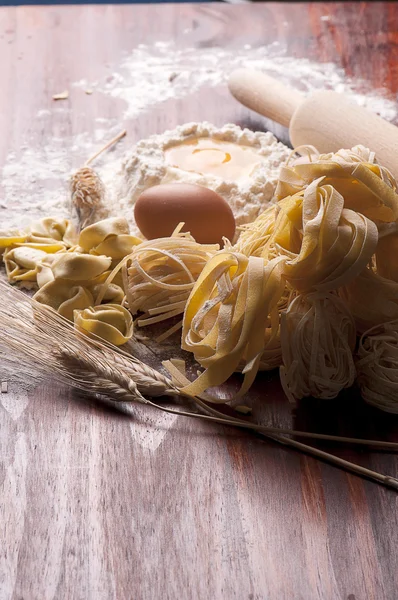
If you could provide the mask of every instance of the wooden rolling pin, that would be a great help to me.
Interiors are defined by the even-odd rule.
[[[322,153],[336,151],[342,148],[350,148],[361,143],[375,152],[379,162],[390,170],[398,181],[398,128],[364,108],[357,105],[344,95],[330,91],[318,91],[305,96],[299,92],[258,71],[240,69],[232,73],[229,80],[229,88],[234,97],[244,105],[262,115],[288,127],[292,146],[313,145]]]

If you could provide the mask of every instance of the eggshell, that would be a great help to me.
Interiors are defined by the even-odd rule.
[[[177,183],[154,186],[142,192],[135,205],[134,214],[136,224],[147,239],[152,239],[170,236],[179,223],[184,222],[185,224],[182,231],[190,232],[197,242],[205,244],[210,243],[222,243],[223,235],[232,241],[235,231],[235,220],[229,204],[215,192],[207,188],[192,184]]]

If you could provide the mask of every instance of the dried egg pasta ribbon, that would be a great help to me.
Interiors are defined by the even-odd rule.
[[[246,257],[237,253],[227,252],[220,252],[209,261],[199,278],[189,298],[184,316],[182,339],[182,348],[194,353],[195,358],[206,369],[194,382],[182,389],[186,394],[199,395],[209,388],[224,383],[244,359],[245,365],[243,369],[244,379],[242,386],[235,398],[242,396],[254,381],[265,346],[265,334],[270,312],[273,311],[283,292],[284,284],[281,275],[282,266],[285,259],[281,257],[265,265],[264,260],[258,257]]]
[[[322,178],[312,183],[305,191],[303,197],[301,194],[287,198],[279,203],[281,209],[289,219],[297,220],[297,209],[301,206],[303,235],[300,252],[295,258],[286,262],[284,271],[287,281],[296,289],[300,291],[322,290],[326,291],[334,289],[350,281],[363,270],[370,260],[377,246],[378,233],[376,225],[364,216],[344,208],[344,198],[331,185],[321,186]]]
[[[324,184],[333,186],[345,198],[345,207],[361,213],[373,220],[388,222],[395,221],[398,217],[397,182],[387,169],[377,164],[374,154],[368,149],[362,146],[357,146],[349,150],[341,150],[335,153],[317,155],[312,152],[308,159],[282,168],[276,191],[276,197],[279,201],[289,195],[293,195],[320,177],[325,177]],[[303,148],[297,149],[302,152]]]

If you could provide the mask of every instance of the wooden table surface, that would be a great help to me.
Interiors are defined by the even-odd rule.
[[[392,600],[398,599],[398,494],[305,456],[231,429],[153,412],[139,407],[124,410],[81,398],[45,382],[34,390],[12,383],[8,394],[0,395],[0,600],[173,600],[177,599],[278,600]],[[177,46],[204,48],[219,46],[238,51],[246,44],[266,45],[276,41],[285,46],[287,55],[340,65],[348,78],[361,79],[365,88],[387,88],[395,97],[398,90],[398,4],[394,3],[208,5],[28,7],[0,9],[0,165],[29,138],[33,149],[52,137],[90,132],[95,118],[120,116],[121,101],[102,95],[85,96],[72,90],[66,111],[55,111],[51,96],[84,77],[89,81],[106,76],[106,68],[140,43],[150,44],[160,40],[173,40]],[[251,393],[257,397],[256,418],[272,425],[398,441],[398,419],[365,406],[352,390],[333,403],[302,401],[294,411],[283,397],[275,375],[264,374]],[[230,122],[263,128],[264,122],[236,103],[222,86],[201,88],[187,98],[155,104],[151,110],[120,124],[129,129],[129,143],[189,120],[209,120],[218,125]],[[398,477],[396,456],[323,443],[321,447],[365,466]],[[53,111],[45,123],[36,116],[42,108]],[[286,137],[286,132],[275,127],[276,133]]]

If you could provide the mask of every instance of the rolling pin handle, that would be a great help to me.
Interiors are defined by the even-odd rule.
[[[290,121],[296,110],[304,100],[304,96],[299,92],[281,83],[275,79],[259,71],[246,69],[238,69],[231,74],[228,83],[230,91],[235,98],[245,106],[272,120],[289,127]]]

